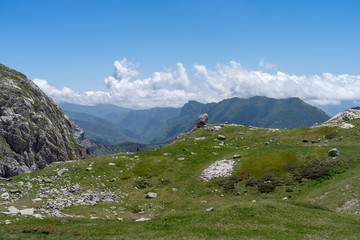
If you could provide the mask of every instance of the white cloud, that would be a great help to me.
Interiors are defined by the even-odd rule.
[[[46,93],[57,101],[92,105],[98,103],[109,103],[132,108],[148,108],[160,106],[181,106],[189,100],[196,100],[202,102],[215,102],[226,98],[237,97],[246,98],[254,96],[264,96],[276,98],[298,97],[312,104],[319,105],[339,104],[345,100],[355,101],[360,99],[359,95],[360,89],[360,75],[334,75],[326,72],[320,75],[303,76],[292,75],[281,72],[272,74],[262,71],[245,70],[239,63],[232,61],[228,64],[217,65],[215,69],[209,69],[204,65],[194,65],[195,72],[194,79],[200,80],[201,85],[191,83],[185,68],[182,63],[177,63],[177,68],[153,73],[151,77],[143,79],[138,79],[139,74],[135,65],[125,59],[114,62],[114,75],[103,79],[108,91],[90,91],[79,93],[67,87],[60,89],[50,85],[46,80],[34,79],[35,83]],[[266,64],[263,60],[259,62],[266,68]]]
[[[279,98],[298,97],[311,103],[324,105],[331,104],[338,104],[343,100],[354,100],[359,99],[360,85],[360,75],[350,75],[346,74],[340,75],[334,75],[329,73],[325,73],[321,75],[304,76],[291,75],[281,72],[275,74],[271,74],[261,71],[250,71],[242,68],[240,64],[232,61],[229,65],[218,65],[215,71],[208,70],[204,65],[195,65],[196,77],[204,80],[208,85],[213,95],[217,96],[219,100],[233,96],[247,98],[253,96],[265,96],[275,98]]]
[[[260,68],[269,69],[276,67],[276,64],[274,64],[266,62],[265,61],[264,59],[261,59],[259,63],[259,66]]]
[[[55,99],[59,101],[66,101],[70,98],[77,98],[81,96],[82,95],[78,93],[67,87],[63,87],[62,89],[59,89],[53,86],[48,84],[47,80],[45,80],[36,78],[33,80],[35,84],[47,94]]]

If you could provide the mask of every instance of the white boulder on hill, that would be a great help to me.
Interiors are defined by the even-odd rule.
[[[360,118],[360,109],[348,109],[344,111],[337,114],[333,117],[327,121],[321,124],[316,125],[313,127],[330,126],[339,126],[340,128],[349,129],[355,127],[355,126],[349,123],[345,123],[345,121],[347,121]]]
[[[231,175],[233,171],[233,166],[234,168],[235,161],[231,160],[227,160],[226,159],[218,161],[217,161],[212,164],[201,173],[200,178],[202,178],[203,181],[207,182],[215,178],[223,177],[227,177]]]

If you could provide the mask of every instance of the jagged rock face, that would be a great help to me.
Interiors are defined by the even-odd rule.
[[[75,142],[73,135],[73,129],[71,123],[55,102],[44,94],[38,87],[23,74],[0,64],[0,177],[8,177],[41,169],[54,162],[56,162],[87,157],[86,150]]]
[[[72,124],[74,128],[74,137],[77,143],[83,147],[90,150],[90,151],[95,150],[96,146],[92,141],[90,138],[88,138],[84,130],[77,125],[76,123],[72,122]]]

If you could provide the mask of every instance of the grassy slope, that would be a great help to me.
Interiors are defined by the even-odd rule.
[[[39,219],[0,215],[0,222],[10,218],[13,224],[1,226],[2,236],[7,237],[36,239],[41,237],[54,238],[134,239],[154,238],[159,239],[290,239],[358,239],[360,218],[355,214],[358,210],[356,205],[345,211],[340,212],[335,210],[351,199],[359,199],[360,170],[358,153],[360,149],[359,140],[360,120],[350,121],[357,126],[353,129],[327,128],[300,128],[276,131],[238,126],[227,126],[216,132],[199,129],[188,134],[160,150],[133,154],[117,154],[73,162],[57,164],[41,171],[15,177],[12,182],[15,186],[18,181],[26,181],[27,177],[56,175],[55,169],[67,167],[71,170],[55,182],[45,185],[51,188],[60,187],[67,178],[73,183],[80,183],[81,190],[106,191],[110,190],[122,196],[118,203],[103,202],[93,206],[76,206],[68,208],[64,212],[73,215],[81,215],[85,218]],[[226,191],[217,179],[207,184],[198,179],[202,170],[217,160],[232,158],[235,153],[242,156],[235,166],[234,176],[241,179],[232,191]],[[300,184],[289,171],[289,162],[299,170],[301,166],[309,165],[315,160],[334,165],[333,173],[325,179],[316,181],[302,177]],[[249,187],[245,185],[249,178],[261,178],[270,172],[279,184],[273,193],[259,193],[257,187]],[[18,208],[36,206],[30,199],[35,198],[35,192],[38,186],[34,186],[33,192],[13,204]],[[327,151],[336,146],[341,155],[334,160],[327,156]],[[145,194],[150,191],[158,192],[158,197],[154,199],[145,199]],[[219,133],[227,137],[222,147],[216,139]],[[133,222],[140,217],[149,217],[153,219],[145,222]],[[320,143],[303,143],[302,139],[315,140],[321,138]],[[93,161],[93,172],[86,172],[85,168]],[[198,154],[191,157],[183,148]],[[205,212],[209,207],[214,207],[215,211]],[[143,189],[134,189],[136,185],[146,187]],[[325,143],[324,138],[325,134],[330,139]],[[92,215],[100,219],[89,220]],[[117,210],[111,210],[110,206],[116,206]],[[3,204],[0,211],[6,211]],[[116,220],[121,216],[125,221]],[[225,182],[230,182],[229,178],[224,178]],[[119,210],[120,205],[127,210]],[[48,235],[40,232],[54,233]],[[177,159],[184,156],[183,161]],[[287,192],[290,187],[293,192]],[[115,162],[115,166],[108,165]]]

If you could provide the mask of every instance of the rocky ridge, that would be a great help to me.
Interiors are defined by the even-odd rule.
[[[323,123],[319,124],[315,124],[314,127],[319,127],[328,126],[330,127],[337,126],[341,128],[346,129],[354,128],[355,126],[349,123],[344,122],[346,121],[350,121],[351,120],[360,118],[360,109],[355,108],[351,108],[337,114],[333,117],[327,121]]]
[[[0,64],[0,177],[8,177],[41,169],[54,162],[60,162],[68,160],[89,157],[85,149],[76,143],[73,136],[73,128],[69,120],[56,103],[42,92],[36,84],[31,81],[23,74],[5,66]]]

